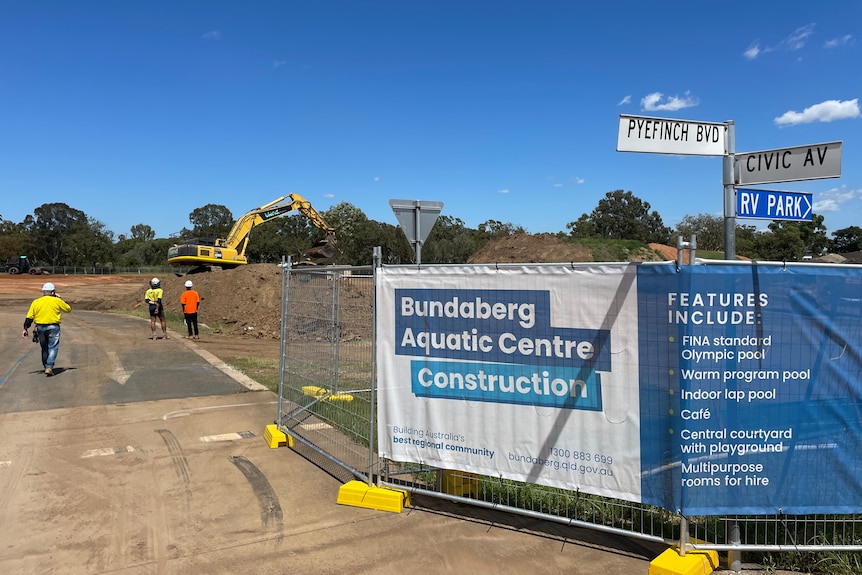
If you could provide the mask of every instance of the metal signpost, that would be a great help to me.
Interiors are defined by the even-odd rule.
[[[427,237],[442,210],[443,202],[412,200],[403,200],[391,199],[389,203],[398,221],[408,240],[413,246],[417,265],[421,265],[421,245]]]
[[[736,217],[799,221],[811,221],[812,215],[812,194],[765,190],[738,189],[739,186],[841,177],[842,141],[737,154],[735,150],[735,125],[733,121],[718,123],[626,115],[619,116],[617,151],[693,155],[722,156],[722,178],[724,197],[725,259],[736,259],[735,248]]]

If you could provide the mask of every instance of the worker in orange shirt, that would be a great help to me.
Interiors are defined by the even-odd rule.
[[[193,283],[190,279],[184,283],[186,289],[180,297],[180,301],[188,331],[187,339],[199,339],[198,316],[198,311],[201,299],[197,291],[193,290]]]

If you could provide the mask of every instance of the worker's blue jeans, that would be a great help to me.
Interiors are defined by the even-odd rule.
[[[49,325],[41,325],[36,328],[38,332],[41,349],[41,353],[42,363],[45,368],[53,368],[58,351],[60,336],[60,324],[51,324]]]

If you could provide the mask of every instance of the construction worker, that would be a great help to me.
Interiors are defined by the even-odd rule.
[[[169,339],[166,326],[166,321],[164,308],[162,300],[163,296],[163,292],[159,278],[152,278],[149,283],[149,288],[145,294],[145,301],[148,305],[151,328],[151,339],[156,340],[156,318],[160,320],[163,339]]]
[[[184,285],[186,289],[180,297],[180,302],[183,310],[185,321],[188,331],[188,339],[199,339],[198,316],[198,311],[200,303],[200,297],[197,291],[193,289],[193,281],[187,280]]]
[[[29,327],[35,323],[35,332],[41,347],[41,356],[44,372],[49,377],[54,375],[54,366],[59,347],[62,313],[67,313],[71,311],[71,307],[56,294],[54,283],[48,282],[41,287],[43,295],[32,302],[24,321],[22,337],[27,339]]]

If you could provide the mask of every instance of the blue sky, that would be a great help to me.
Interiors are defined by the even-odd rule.
[[[523,226],[531,233],[562,231],[612,190],[623,189],[650,203],[671,228],[685,215],[722,214],[722,158],[615,151],[620,113],[735,125],[737,153],[843,141],[842,177],[759,187],[810,193],[830,232],[862,222],[862,3],[857,0],[725,2],[448,1],[91,1],[1,0],[0,5],[0,217],[18,222],[43,203],[63,202],[102,222],[116,234],[128,234],[132,225],[143,223],[165,238],[189,226],[189,212],[210,203],[227,206],[235,217],[292,191],[307,197],[320,212],[343,201],[357,206],[371,219],[397,224],[389,199],[443,201],[443,212],[474,228],[490,218]],[[763,228],[767,220],[739,220]]]

